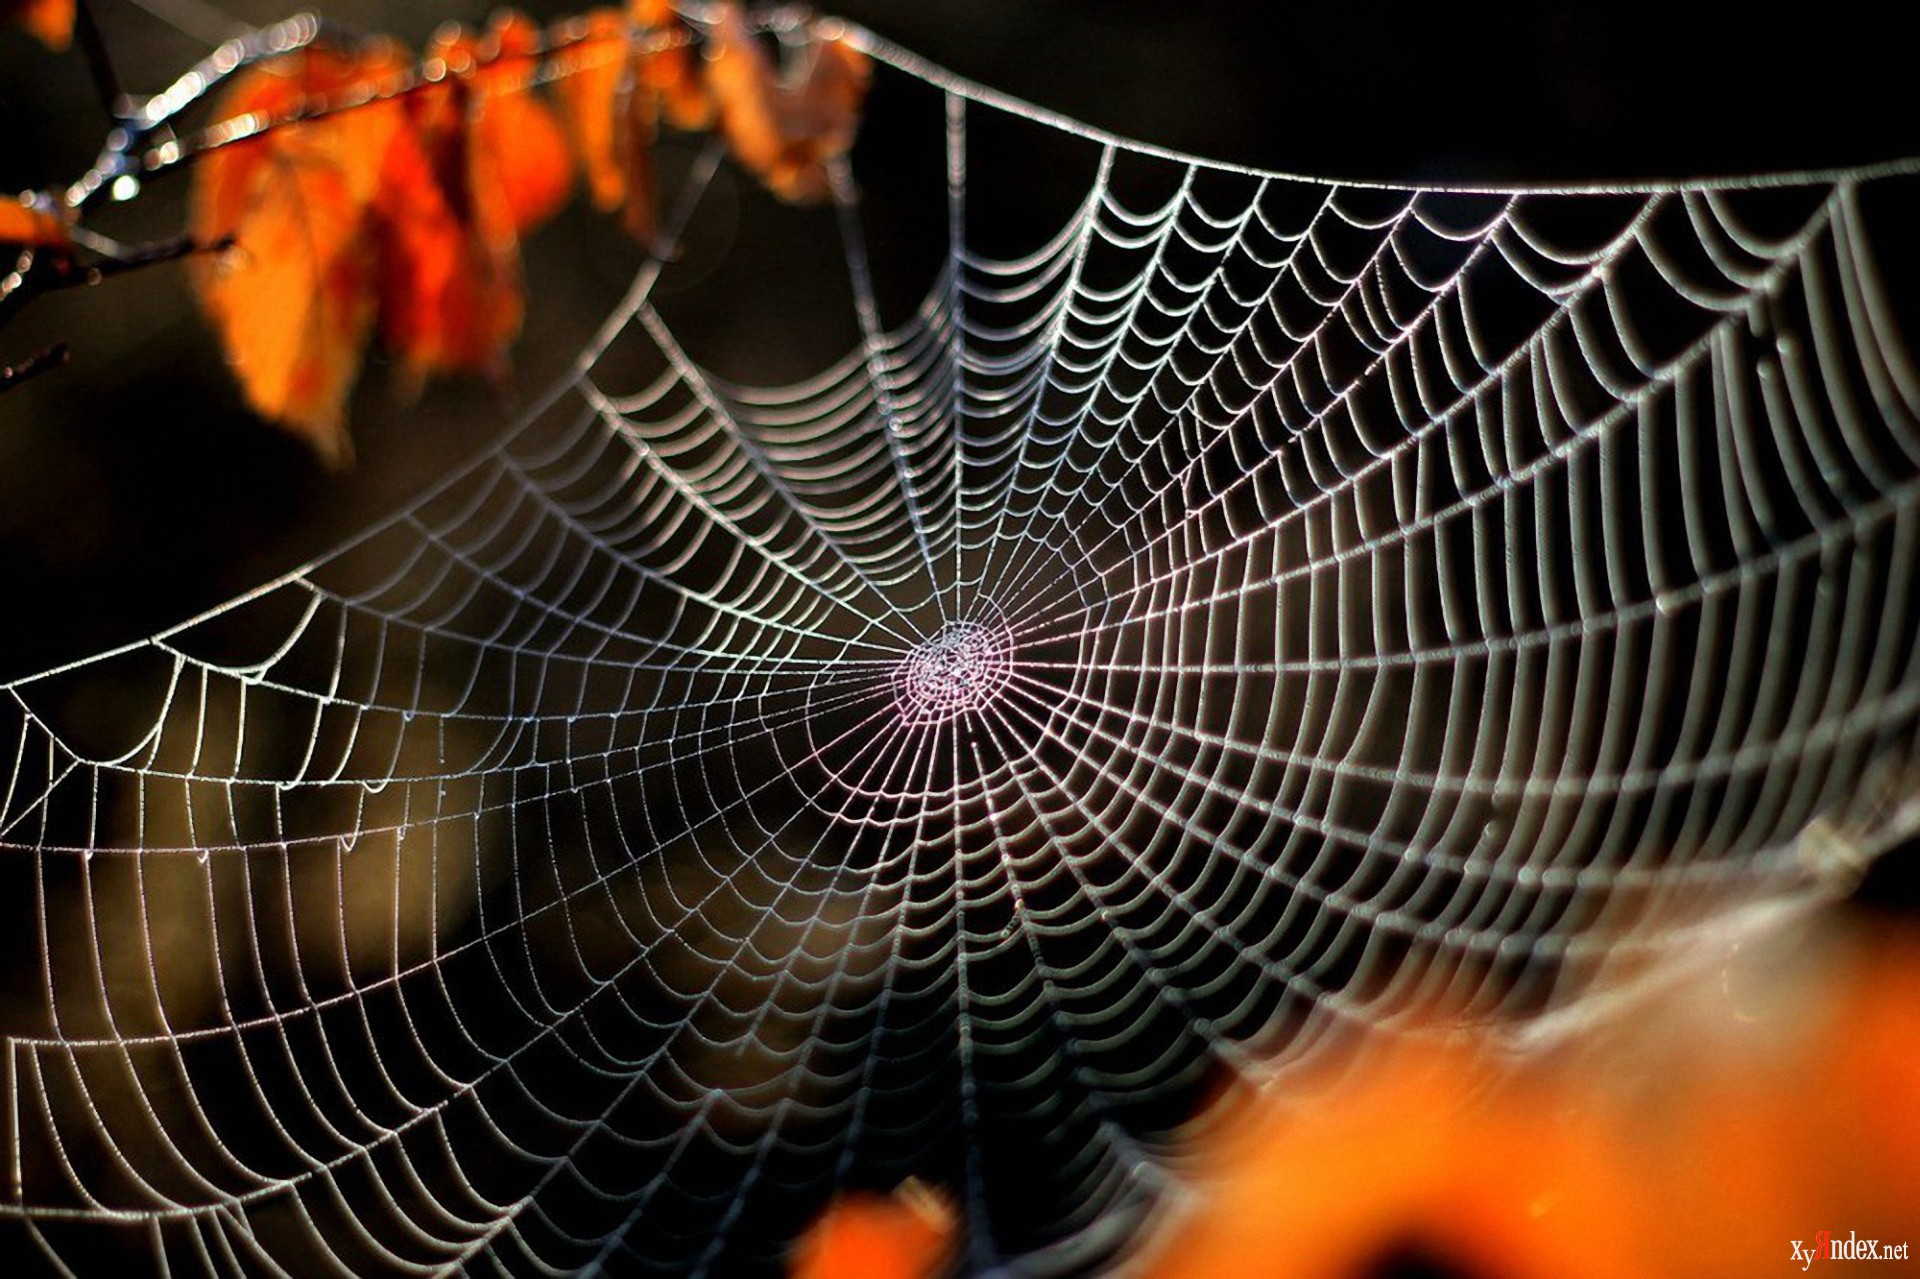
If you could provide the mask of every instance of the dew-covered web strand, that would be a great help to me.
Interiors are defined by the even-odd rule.
[[[1455,505],[1421,517],[1387,533],[1375,541],[1347,551],[1346,555],[1363,555],[1388,542],[1408,539],[1498,493],[1504,486],[1464,495]],[[1578,448],[1598,434],[1625,421],[1641,394],[1653,394],[1654,386],[1628,392],[1628,402],[1581,429],[1563,449]],[[1708,333],[1669,366],[1684,373],[1690,365],[1711,355],[1715,336]],[[1510,482],[1527,484],[1562,459],[1555,452],[1506,477]],[[1271,529],[1257,529],[1204,554],[1207,559],[1219,558]],[[1307,561],[1283,571],[1276,581],[1289,577],[1307,577],[1335,560]],[[1276,522],[1307,518],[1319,503],[1334,500],[1330,492],[1299,506]],[[1199,561],[1176,570],[1169,570],[1132,588],[1143,593],[1198,565]],[[1425,655],[1417,650],[1387,655],[1339,659],[1358,662],[1418,660]],[[1182,600],[1178,608],[1204,608],[1230,598],[1229,591],[1211,596]],[[1606,626],[1611,619],[1604,615],[1580,623],[1587,628]],[[1260,473],[1256,469],[1233,486],[1256,483]],[[1675,601],[1684,592],[1661,599],[1663,607]],[[1544,636],[1517,637],[1513,643],[1525,643]],[[1442,415],[1431,429],[1439,430],[1447,418]],[[1161,538],[1170,540],[1178,529],[1169,529]],[[1386,464],[1385,457],[1368,467]],[[1524,352],[1518,352],[1509,365],[1518,360]],[[1162,492],[1180,483],[1178,478]],[[1196,510],[1193,518],[1199,518],[1204,512]],[[1231,493],[1222,493],[1219,500],[1224,500]],[[1489,372],[1494,377],[1505,369]],[[1189,468],[1199,465],[1199,458]]]
[[[570,1159],[578,1154],[594,1132],[593,1126],[583,1126],[581,1135],[565,1155],[553,1161],[549,1169],[522,1200],[523,1204],[537,1206],[537,1197],[543,1188],[569,1170]],[[724,977],[729,963],[737,962],[752,944],[758,925],[739,938],[732,955],[716,963],[711,983],[701,997],[711,998]],[[651,1062],[630,1062],[631,1075],[615,1094],[605,1113],[611,1113],[645,1078],[645,1069]],[[833,973],[828,976],[825,993],[829,998],[820,1000],[816,1017],[823,1017],[832,1004],[830,996],[844,974],[847,954],[843,951]],[[608,1233],[593,1261],[600,1264],[619,1244],[623,1232],[616,1230]],[[867,918],[869,905],[876,890],[877,881],[869,877],[860,886],[861,916]],[[804,854],[794,860],[791,877],[782,893],[796,881],[808,858]],[[830,896],[820,893],[811,921],[817,923]],[[880,752],[869,768],[878,769],[887,764],[885,752]],[[780,904],[777,896],[769,905],[762,921],[769,919]],[[635,967],[645,961],[647,952],[641,947],[631,962]],[[818,853],[827,828],[808,851]],[[713,1248],[717,1249],[725,1233],[716,1230]],[[635,1216],[646,1209],[643,1199],[634,1209]],[[715,1094],[717,1104],[728,1104],[724,1094]],[[685,1024],[690,1034],[697,1034],[690,1019]],[[510,1220],[500,1222],[500,1228],[512,1229]],[[617,976],[606,984],[612,990]],[[835,874],[836,882],[843,876],[843,870]],[[747,1184],[751,1184],[754,1173],[748,1173]],[[668,1050],[666,1045],[659,1050],[662,1056]],[[588,1239],[576,1239],[580,1243],[590,1243]],[[854,802],[850,796],[846,804]],[[716,885],[714,896],[720,891]]]
[[[1660,947],[1663,933],[1609,930],[1668,901],[1742,902],[1826,891],[1797,836],[1810,820],[1866,821],[1874,794],[1909,777],[1920,710],[1911,568],[1920,557],[1920,386],[1858,194],[1920,165],[1706,183],[1447,190],[1294,178],[1141,147],[956,79],[857,28],[843,30],[893,77],[931,89],[941,267],[920,309],[890,330],[877,300],[892,261],[869,242],[861,185],[890,179],[835,160],[828,183],[855,349],[801,384],[760,388],[713,371],[653,294],[675,255],[655,256],[565,376],[500,441],[343,549],[151,640],[9,685],[0,848],[31,870],[37,1023],[5,1023],[12,1185],[0,1222],[74,1269],[110,1255],[223,1274],[324,1253],[343,1269],[730,1273],[777,1262],[782,1239],[834,1189],[928,1176],[957,1192],[970,1265],[1078,1266],[1179,1182],[1162,1160],[1166,1124],[1223,1073],[1277,1082],[1338,1027],[1392,1025],[1400,995],[1445,987],[1474,1010],[1558,1009],[1609,947]],[[1086,194],[1006,259],[972,248],[970,188],[1019,163],[973,136],[988,115],[999,145],[1063,140],[1086,151]],[[89,755],[69,733],[71,685],[107,684],[145,655],[166,667],[129,747]],[[1682,341],[1661,345],[1640,331],[1635,264],[1692,311]],[[1565,245],[1548,228],[1591,194],[1614,202],[1605,236]],[[677,197],[667,244],[701,210],[721,152],[707,147]],[[260,658],[221,662],[219,636],[273,604]],[[1804,191],[1793,227],[1758,232],[1743,201]],[[1524,334],[1510,330],[1496,276],[1534,305]],[[130,931],[142,953],[131,987],[107,958]],[[210,1001],[175,974],[198,945]],[[1473,560],[1431,549],[1468,533]],[[206,924],[183,944],[168,912]],[[1418,574],[1454,575],[1429,603]]]

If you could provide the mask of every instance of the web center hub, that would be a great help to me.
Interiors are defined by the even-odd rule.
[[[1003,626],[964,621],[949,623],[914,648],[901,662],[895,676],[898,706],[909,725],[936,725],[987,707],[1007,683],[1012,673],[1013,649],[1012,637]]]

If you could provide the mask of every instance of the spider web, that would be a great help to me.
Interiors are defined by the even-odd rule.
[[[1333,183],[1215,164],[1131,144],[978,88],[854,28],[895,91],[921,95],[940,271],[917,305],[891,317],[861,193],[886,175],[837,167],[834,208],[856,347],[799,385],[743,386],[688,350],[654,296],[674,257],[650,260],[573,372],[493,448],[333,554],[148,640],[3,687],[0,840],[21,961],[4,1010],[6,1229],[56,1266],[204,1272],[755,1272],[835,1190],[921,1176],[956,1190],[972,1269],[1095,1265],[1172,1187],[1165,1135],[1228,1077],[1280,1081],[1320,1045],[1436,1001],[1472,1020],[1520,1023],[1567,1007],[1622,949],[1669,947],[1701,913],[1826,890],[1893,826],[1915,762],[1920,385],[1877,254],[1889,208],[1912,207],[1915,167],[1599,190],[1447,189]],[[969,215],[978,200],[1017,200],[1037,155],[1075,197],[1018,246]],[[698,217],[721,160],[706,152],[680,189],[673,226]]]

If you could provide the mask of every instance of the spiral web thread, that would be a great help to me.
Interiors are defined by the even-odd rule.
[[[1672,942],[1652,921],[1819,885],[1807,829],[1876,830],[1914,765],[1920,385],[1877,246],[1917,167],[1593,191],[1415,189],[1299,180],[1147,150],[998,97],[853,29],[891,83],[933,102],[921,145],[944,149],[943,270],[914,314],[883,320],[853,165],[833,173],[844,267],[861,342],[800,386],[735,386],[691,356],[651,299],[666,260],[650,261],[573,374],[493,449],[339,551],[147,641],[4,687],[0,828],[17,963],[4,1014],[8,1251],[65,1267],[210,1272],[755,1272],[834,1190],[920,1176],[952,1186],[968,1223],[968,1264],[1074,1268],[1164,1193],[1164,1135],[1228,1073],[1275,1080],[1338,1032],[1435,999],[1474,1019],[1525,1019],[1573,1000],[1603,953]],[[993,256],[969,241],[990,129],[998,149],[1023,136],[1084,167],[1083,199],[1021,252]],[[705,154],[681,190],[678,218],[697,217],[719,159]]]

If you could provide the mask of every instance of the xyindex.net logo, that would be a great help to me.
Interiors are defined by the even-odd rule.
[[[1844,1240],[1829,1231],[1819,1231],[1810,1245],[1802,1240],[1791,1240],[1792,1260],[1800,1262],[1803,1272],[1816,1260],[1909,1261],[1909,1242],[1889,1243],[1874,1239],[1860,1239],[1856,1232],[1850,1232]]]

